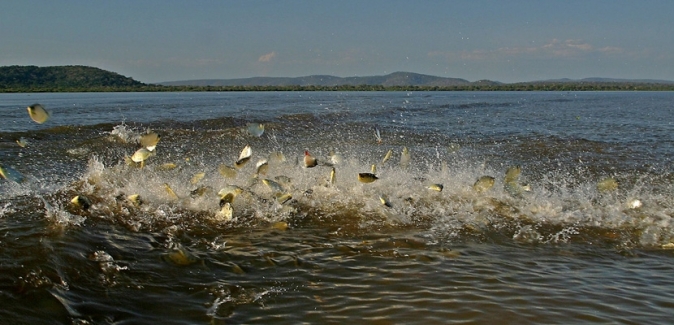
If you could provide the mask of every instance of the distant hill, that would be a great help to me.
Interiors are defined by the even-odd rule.
[[[110,88],[124,90],[145,86],[145,84],[128,77],[112,72],[93,67],[83,66],[54,66],[48,67],[26,66],[4,66],[0,68],[0,90],[5,91],[15,89],[35,91],[37,90],[52,91],[76,91],[80,90],[89,91],[92,89],[103,90]]]
[[[622,83],[645,84],[674,84],[674,81],[667,80],[649,79],[630,79],[610,78],[590,77],[592,78],[574,79],[570,79],[566,78],[556,79],[543,80],[527,82],[528,83]]]
[[[171,86],[329,86],[327,87],[348,85],[352,86],[365,85],[377,85],[386,87],[403,86],[442,87],[469,85],[472,83],[464,79],[439,77],[428,75],[406,72],[396,72],[390,74],[381,76],[349,77],[345,78],[327,75],[316,75],[301,77],[259,77],[236,79],[205,79],[163,82],[159,83],[160,85]],[[488,81],[480,81],[484,83]]]

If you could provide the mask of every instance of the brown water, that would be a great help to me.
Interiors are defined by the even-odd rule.
[[[595,323],[666,324],[674,310],[671,160],[672,156],[671,93],[349,93],[231,94],[40,94],[27,99],[19,95],[1,97],[0,115],[11,122],[0,134],[0,164],[26,176],[22,183],[5,180],[0,185],[0,324],[160,324],[348,323],[370,324],[525,323],[559,324]],[[123,162],[138,148],[138,136],[150,129],[162,134],[154,156],[141,168]],[[46,125],[31,124],[19,102],[38,100],[54,112]],[[221,217],[218,191],[231,183],[245,189],[232,201],[233,221]],[[530,184],[532,192],[513,193],[503,186],[507,167],[522,165],[519,184]],[[331,166],[302,167],[304,149],[331,165],[330,150],[342,157],[335,165],[336,182],[329,184]],[[233,165],[245,144],[253,149],[252,159],[231,178],[219,174],[220,165]],[[276,180],[292,199],[281,204],[263,179]],[[495,177],[494,186],[481,193],[472,184],[483,174]],[[358,182],[357,173],[368,171],[376,163],[378,180],[368,184]],[[608,176],[619,181],[617,190],[599,191],[596,184]],[[246,123],[265,123],[265,134],[257,138],[246,131]],[[92,206],[85,210],[69,202],[76,194],[90,198]],[[269,171],[254,178],[256,162],[267,159]],[[400,164],[403,146],[412,153],[409,168]],[[143,201],[138,207],[125,198],[138,193]],[[21,149],[13,140],[26,137],[30,145]],[[374,126],[381,130],[383,144],[376,144]],[[435,182],[444,185],[441,193],[427,188]],[[390,148],[394,158],[380,162]],[[176,169],[162,169],[167,162],[176,163]],[[83,119],[81,107],[86,105],[90,112]],[[203,179],[192,181],[197,173],[204,173]],[[637,198],[644,206],[630,206]]]

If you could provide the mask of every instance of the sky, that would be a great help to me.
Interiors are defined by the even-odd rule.
[[[0,66],[17,65],[55,66],[66,65],[86,65],[112,71],[145,83],[195,79],[225,79],[255,77],[295,77],[313,75],[330,75],[342,77],[381,75],[402,71],[477,81],[487,79],[508,83],[561,78],[577,79],[591,77],[674,80],[674,0],[569,0],[565,1],[527,0],[382,1],[378,0],[301,1],[291,0],[187,1],[159,0],[78,1],[72,0],[54,1],[22,0],[0,2]]]

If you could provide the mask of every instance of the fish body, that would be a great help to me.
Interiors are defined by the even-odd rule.
[[[432,184],[428,186],[428,189],[435,191],[440,192],[443,190],[444,186],[441,184]]]
[[[404,147],[401,154],[400,165],[402,168],[406,168],[408,167],[411,160],[411,155],[407,147]]]
[[[285,189],[278,183],[272,180],[268,179],[263,179],[262,181],[272,192],[276,193],[280,193],[285,192]]]
[[[269,165],[267,160],[260,160],[256,165],[256,174],[261,175],[266,175],[269,169]]]
[[[336,181],[336,171],[334,167],[331,170],[329,179],[329,183],[330,185],[334,185]]]
[[[382,163],[383,164],[385,163],[392,157],[393,151],[392,149],[389,149],[382,160],[381,164]]]
[[[380,194],[379,199],[381,203],[381,204],[387,207],[392,208],[392,205],[386,196]]]
[[[495,182],[495,181],[494,177],[488,176],[482,176],[474,183],[473,188],[476,192],[481,193],[482,193],[492,188]]]
[[[156,147],[156,146],[160,139],[160,135],[154,132],[150,132],[146,134],[145,134],[140,137],[140,145],[150,151],[154,151]]]
[[[307,151],[305,151],[304,154],[304,164],[305,168],[310,168],[314,167],[318,165],[318,160],[314,157]]]
[[[82,209],[83,210],[87,210],[91,207],[92,203],[91,203],[90,199],[85,196],[81,195],[79,195],[74,197],[71,201],[74,205]]]
[[[512,166],[507,169],[504,180],[504,183],[508,183],[517,182],[521,173],[521,167],[519,166]]]
[[[230,202],[224,202],[221,200],[220,204],[221,208],[219,212],[218,210],[217,217],[223,219],[224,221],[228,221],[232,220],[233,216],[233,209]]]
[[[256,137],[261,137],[263,134],[265,129],[264,128],[264,124],[260,123],[247,123],[247,124],[246,128],[249,134]]]
[[[606,177],[597,183],[596,187],[599,192],[609,192],[613,191],[617,189],[619,184],[618,183],[614,178],[610,177]]]
[[[138,150],[131,156],[131,160],[134,162],[138,163],[138,162],[142,163],[150,157],[154,156],[156,152],[152,151],[151,151],[146,148],[142,148]]]
[[[246,145],[242,150],[239,156],[239,158],[235,163],[235,167],[240,169],[241,168],[249,161],[252,155],[252,150],[250,146]]]
[[[127,195],[127,199],[132,205],[137,207],[141,205],[142,203],[142,201],[139,194],[133,194],[128,196]]]
[[[7,166],[0,166],[0,176],[1,178],[13,181],[17,183],[21,183],[25,181],[25,176],[24,176],[19,172],[12,168]]]
[[[359,173],[358,176],[358,180],[362,183],[371,183],[377,180],[378,178],[375,174],[371,173]]]
[[[28,146],[29,145],[29,141],[24,137],[19,138],[21,139],[16,140],[16,142],[20,147],[24,148]]]
[[[235,168],[222,164],[218,167],[218,171],[223,177],[228,178],[234,178],[236,177],[238,172],[237,171]]]
[[[377,144],[381,144],[383,141],[381,137],[380,131],[377,126],[376,128],[375,126],[375,136]]]
[[[39,124],[43,124],[44,123],[49,119],[51,114],[40,104],[37,104],[37,103],[27,107],[27,110],[30,118],[35,122]]]

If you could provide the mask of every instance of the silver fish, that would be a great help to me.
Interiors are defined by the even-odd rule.
[[[39,124],[43,124],[44,123],[49,119],[51,114],[41,105],[37,103],[27,107],[28,112],[31,119],[35,122]]]

